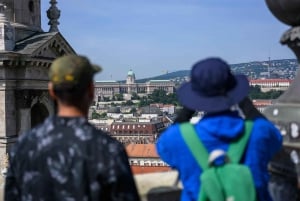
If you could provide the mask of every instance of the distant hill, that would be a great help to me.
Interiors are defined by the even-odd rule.
[[[179,70],[181,71],[177,71],[169,73],[168,73],[161,75],[147,78],[136,80],[136,82],[141,83],[148,82],[146,81],[153,80],[170,80],[180,77],[185,77],[190,75],[190,70]]]
[[[235,64],[230,65],[232,72],[236,74],[243,74],[247,76],[251,79],[268,78],[279,78],[294,79],[296,72],[298,68],[298,64],[296,59],[280,59],[282,60],[261,61],[257,61],[245,63]],[[185,78],[190,76],[190,70],[181,70],[179,71],[172,72],[157,76],[141,79],[136,80],[136,82],[141,83],[146,82],[150,80],[172,80],[180,83],[185,80]]]

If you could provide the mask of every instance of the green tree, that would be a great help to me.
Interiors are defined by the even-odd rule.
[[[100,118],[106,118],[107,117],[107,113],[104,112],[100,114]]]
[[[152,94],[149,95],[149,100],[150,98],[151,102],[158,103],[169,104],[173,104],[178,105],[177,97],[176,94],[172,93],[168,94],[165,92],[167,91],[161,90],[155,89],[157,90],[154,90]]]
[[[100,119],[101,115],[100,117],[100,114],[95,111],[93,111],[92,114],[92,119]]]
[[[103,97],[103,101],[105,102],[109,102],[110,100],[110,98],[108,97]]]
[[[139,100],[141,98],[136,94],[138,93],[133,92],[132,95],[131,99],[134,100]]]
[[[258,86],[253,86],[255,87],[250,87],[249,97],[252,99],[275,99],[279,97],[284,91],[272,90],[271,90],[267,92],[262,92],[260,87]]]
[[[130,111],[130,113],[134,113],[133,114],[137,112],[137,110],[134,106]]]
[[[150,93],[150,96],[149,96],[152,101],[156,103],[165,103],[166,101],[166,95],[167,97],[166,91],[157,89],[153,91],[151,95]]]
[[[143,107],[151,104],[152,102],[153,104],[153,101],[147,97],[142,97],[140,100],[139,104],[138,105],[139,107]]]
[[[122,103],[122,105],[127,106],[131,106],[135,104],[130,100],[126,100],[128,101]]]
[[[115,95],[115,100],[120,101],[124,100],[123,95],[124,94],[115,94],[114,97]]]

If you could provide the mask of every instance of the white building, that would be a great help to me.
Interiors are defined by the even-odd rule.
[[[157,89],[166,91],[168,93],[174,93],[175,89],[175,84],[173,81],[169,80],[151,80],[147,82],[143,83],[136,83],[135,73],[131,70],[127,73],[126,83],[116,82],[118,81],[97,81],[95,84],[95,101],[99,101],[104,99],[104,97],[108,97],[111,98],[115,96],[117,94],[122,94],[125,99],[130,100],[133,93],[135,93],[140,96],[144,96],[145,95],[150,94],[155,90]]]
[[[253,80],[249,80],[250,87],[251,86],[258,86],[260,87],[262,92],[266,92],[272,90],[283,90],[281,91],[287,90],[290,85],[292,81],[293,80],[287,79],[257,79]]]

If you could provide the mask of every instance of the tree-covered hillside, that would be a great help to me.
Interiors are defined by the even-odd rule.
[[[298,67],[297,59],[281,59],[283,60],[259,61],[245,63],[235,64],[230,65],[233,73],[238,74],[244,74],[250,78],[248,79],[271,78],[283,78],[292,79],[295,77],[296,71]],[[140,83],[142,82],[146,82],[150,80],[172,80],[179,83],[185,80],[190,74],[190,70],[179,70],[181,71],[176,71],[152,77],[136,80]]]

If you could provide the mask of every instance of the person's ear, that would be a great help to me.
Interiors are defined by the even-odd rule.
[[[88,94],[91,99],[95,98],[94,97],[94,83],[92,82],[91,81],[88,87]]]
[[[56,95],[55,95],[52,82],[49,82],[48,85],[48,90],[51,98],[55,100],[57,99]]]

